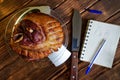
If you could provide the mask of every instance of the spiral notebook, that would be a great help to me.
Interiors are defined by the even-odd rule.
[[[112,67],[113,62],[116,51],[120,36],[120,26],[118,25],[116,25],[108,23],[101,22],[93,20],[89,20],[87,29],[86,33],[85,38],[82,49],[80,59],[82,61],[90,62],[95,53],[96,50],[100,43],[102,39],[106,39],[106,41],[103,47],[100,51],[99,54],[96,59],[94,63],[95,64],[110,68]]]

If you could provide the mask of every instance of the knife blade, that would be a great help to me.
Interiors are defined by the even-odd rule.
[[[78,54],[80,47],[81,32],[82,26],[82,21],[81,17],[79,13],[80,12],[74,9],[74,11],[72,21],[72,57],[71,61],[72,59],[71,64],[71,73],[70,80],[78,80]]]

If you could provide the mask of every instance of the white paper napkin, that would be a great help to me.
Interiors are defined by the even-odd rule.
[[[56,67],[62,64],[69,58],[71,54],[70,51],[69,52],[63,44],[61,47],[62,48],[59,48],[57,52],[54,52],[48,56],[48,57]]]

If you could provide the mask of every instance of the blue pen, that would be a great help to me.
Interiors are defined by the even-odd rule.
[[[104,44],[106,40],[104,39],[103,39],[100,44],[94,56],[90,62],[90,64],[89,64],[85,74],[88,74],[90,71],[92,67],[94,62],[98,55]]]
[[[102,14],[102,11],[98,10],[86,9],[88,11],[95,14]]]

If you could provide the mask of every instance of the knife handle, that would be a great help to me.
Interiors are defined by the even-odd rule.
[[[71,73],[70,80],[78,80],[78,52],[73,52],[72,55],[71,68]]]

